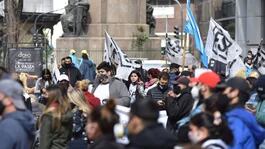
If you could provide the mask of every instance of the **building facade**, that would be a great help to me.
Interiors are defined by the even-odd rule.
[[[265,0],[191,0],[191,6],[195,16],[201,32],[202,37],[204,42],[206,42],[207,35],[209,26],[209,21],[211,17],[217,21],[221,26],[228,30],[231,36],[240,46],[243,50],[242,56],[245,56],[249,48],[256,47],[258,46],[261,40],[265,38]],[[173,33],[173,27],[176,25],[180,27],[181,25],[181,17],[180,8],[174,0],[150,0],[155,9],[158,8],[168,8],[172,7],[174,14],[168,17],[164,16],[164,18],[155,16],[157,21],[156,34],[160,36],[164,35],[167,29],[168,33]],[[186,16],[185,10],[186,6],[186,0],[180,0],[179,2],[181,3],[184,11],[184,21]]]

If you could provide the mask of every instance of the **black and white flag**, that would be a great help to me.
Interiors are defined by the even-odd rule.
[[[127,80],[128,78],[129,73],[136,68],[139,68],[140,66],[140,65],[133,63],[128,57],[121,49],[117,44],[110,36],[106,31],[105,33],[105,41],[104,46],[105,44],[103,61],[109,62],[111,64],[116,66],[117,68],[117,73],[116,77]]]
[[[165,53],[168,59],[171,63],[178,63],[177,60],[178,62],[178,58],[182,56],[182,51],[180,45],[180,40],[178,40],[178,39],[174,41],[172,40],[168,37],[166,37],[166,44]]]
[[[242,50],[239,46],[230,36],[230,34],[211,18],[209,26],[209,29],[206,44],[205,50],[208,57],[210,61],[209,64],[209,68],[219,73],[221,73],[225,72],[225,75],[232,77],[233,76],[240,70],[245,68],[244,64],[240,57],[241,52],[242,54]]]

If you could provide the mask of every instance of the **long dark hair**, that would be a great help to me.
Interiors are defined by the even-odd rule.
[[[100,129],[103,134],[114,134],[113,132],[113,128],[115,124],[119,122],[119,116],[116,112],[115,110],[116,104],[114,100],[112,99],[110,99],[105,105],[101,106],[98,107],[92,110],[91,114],[89,114],[88,120],[89,118],[91,122],[95,122],[98,123]]]
[[[61,124],[61,120],[63,115],[68,111],[71,109],[70,106],[69,100],[67,99],[63,96],[61,91],[58,85],[52,85],[46,88],[49,93],[48,102],[46,107],[43,113],[43,115],[49,113],[51,113],[53,119],[52,128],[57,129],[55,128],[60,128]],[[54,106],[55,104],[55,107],[51,107]]]
[[[199,128],[201,128],[203,127],[207,129],[209,134],[208,138],[211,139],[221,139],[227,144],[232,144],[233,140],[233,136],[232,132],[227,125],[224,119],[222,119],[220,123],[216,124],[215,119],[213,115],[209,113],[200,113],[191,118],[190,123],[190,124],[194,125]]]
[[[128,77],[128,84],[131,84],[132,83],[130,78],[131,78],[132,73],[133,74],[135,74],[139,77],[138,78],[137,82],[142,80],[142,77],[139,71],[135,70],[133,70]]]

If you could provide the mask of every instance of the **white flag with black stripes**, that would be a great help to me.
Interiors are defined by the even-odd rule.
[[[103,60],[108,62],[111,64],[116,66],[117,68],[116,77],[118,78],[127,80],[129,75],[131,71],[135,69],[140,67],[140,65],[138,64],[133,63],[128,57],[121,49],[117,44],[110,36],[106,31],[105,34],[105,41],[104,56]]]
[[[182,55],[182,53],[180,45],[180,40],[178,40],[178,39],[174,41],[167,37],[166,38],[166,44],[165,53],[168,59],[171,63],[178,63],[178,57],[179,59]]]
[[[242,52],[242,50],[238,44],[231,38],[230,34],[211,18],[209,26],[209,29],[206,44],[205,50],[208,57],[211,62],[212,59],[216,63],[220,63],[220,64],[225,66],[225,65],[230,67],[222,67],[222,69],[227,69],[225,70],[217,70],[217,72],[221,71],[226,73],[226,75],[233,76],[234,76],[236,72],[229,70],[231,69],[235,70],[244,69],[243,62],[240,57],[239,57]],[[215,66],[209,66],[209,68],[214,69],[217,67]],[[208,63],[211,64],[213,63]]]

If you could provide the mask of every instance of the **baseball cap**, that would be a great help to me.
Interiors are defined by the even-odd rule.
[[[256,88],[258,93],[265,93],[265,75],[263,75],[259,77],[256,83]]]
[[[69,81],[69,77],[67,75],[63,74],[62,74],[58,77],[58,81],[63,81],[64,80]]]
[[[226,83],[224,83],[226,87],[231,87],[231,88],[240,90],[242,92],[246,92],[246,93],[250,91],[250,89],[249,85],[246,80],[240,77],[232,77],[234,78],[230,78]]]
[[[70,53],[74,54],[72,53],[76,53],[77,52],[73,49],[71,49],[70,52]]]
[[[130,113],[133,115],[135,115],[143,119],[154,120],[155,122],[158,118],[159,116],[159,111],[158,111],[156,103],[151,99],[146,98],[144,99],[139,99],[132,103]]]
[[[82,49],[81,54],[87,54],[88,56],[88,54],[87,50],[83,50]]]
[[[181,77],[176,80],[176,84],[182,84],[186,86],[188,86],[190,82],[190,80],[186,77]]]
[[[211,88],[215,88],[221,80],[219,75],[212,71],[208,71],[203,73],[197,78],[193,78],[192,81],[194,82],[196,82],[194,81],[199,82],[208,86]]]
[[[23,94],[23,87],[17,82],[13,80],[7,79],[5,80],[1,80],[0,83],[0,92],[9,97],[11,97],[11,99],[14,105],[17,109],[25,110],[26,108],[25,104],[22,98]]]

